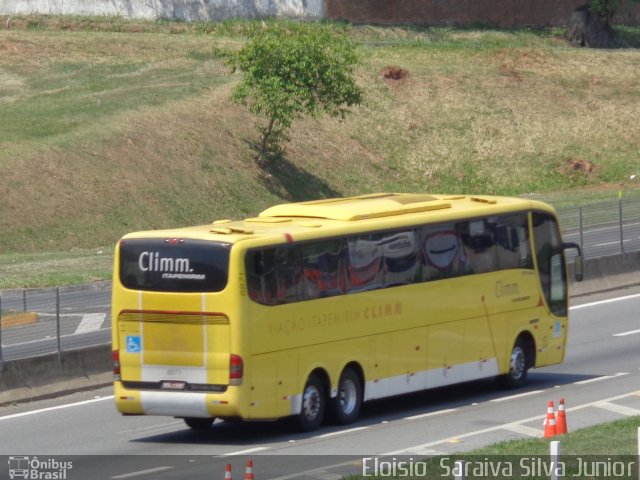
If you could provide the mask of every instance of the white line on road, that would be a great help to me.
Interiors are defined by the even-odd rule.
[[[160,467],[152,468],[135,472],[109,477],[115,479],[124,479],[147,474],[152,473],[168,470],[174,468],[170,466],[162,466]]]
[[[270,447],[256,447],[252,448],[238,451],[221,454],[220,456],[230,456],[241,455],[258,452],[258,451],[262,451],[267,449]]]
[[[532,437],[542,437],[543,433],[543,430],[535,428],[520,424],[513,423],[509,424],[503,425],[503,428],[512,432]]]
[[[519,394],[517,394],[505,397],[498,398],[490,400],[492,402],[500,402],[519,398],[544,392],[544,390],[536,390],[532,391],[526,392]]]
[[[571,306],[569,310],[574,310],[584,308],[605,304],[637,298],[640,298],[640,294],[630,295],[626,296],[613,298],[594,302]]]
[[[108,396],[102,397],[78,402],[50,407],[8,415],[0,417],[0,421],[32,415],[51,411],[81,406],[97,402],[108,400],[112,400],[114,398],[113,394]]]
[[[390,452],[384,453],[378,456],[389,456],[403,454],[408,454],[414,451],[419,450],[428,449],[446,443],[478,435],[492,432],[503,429],[514,431],[519,428],[523,424],[544,419],[546,415],[538,415],[538,416],[521,419],[517,421],[490,427],[444,438],[419,445],[408,446],[408,447]],[[612,402],[638,394],[638,391],[624,394],[580,405],[565,410],[568,412],[580,410],[586,408],[593,407],[602,402]]]
[[[622,373],[617,373],[613,375],[602,376],[580,381],[574,382],[574,384],[582,385],[585,384],[593,383],[599,381],[615,378],[626,375],[628,375],[628,372],[620,372]]]
[[[594,404],[595,407],[600,408],[616,413],[626,416],[636,416],[640,415],[640,410],[625,406],[616,404],[609,402],[605,401],[601,401]]]
[[[76,334],[83,333],[100,329],[106,317],[106,313],[87,313],[83,315],[81,321],[77,327],[74,333]]]
[[[636,330],[634,330],[620,333],[614,334],[612,335],[618,337],[631,335],[640,333],[640,329]]]
[[[336,431],[316,436],[313,438],[326,438],[338,435],[350,433],[357,431],[364,430],[370,428],[365,426],[366,427],[357,427],[349,429]]]
[[[405,420],[414,420],[429,417],[436,415],[452,412],[458,410],[454,408],[455,409],[446,409],[428,413],[405,417]]]

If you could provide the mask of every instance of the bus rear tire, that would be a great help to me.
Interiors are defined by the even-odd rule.
[[[520,338],[516,341],[510,356],[508,373],[499,377],[500,383],[505,387],[511,389],[521,388],[526,383],[529,369],[532,364],[533,359],[531,356],[530,347],[524,339]]]
[[[183,419],[187,426],[194,430],[199,431],[205,431],[210,429],[215,419],[213,418],[187,417]]]
[[[354,422],[358,417],[362,401],[362,386],[360,378],[353,369],[347,368],[342,372],[339,382],[337,395],[333,401],[333,408],[335,420],[342,425],[348,424]]]
[[[326,396],[325,389],[322,382],[318,376],[312,374],[308,379],[303,390],[301,411],[298,416],[298,422],[301,429],[306,432],[319,428],[323,421],[326,407]]]

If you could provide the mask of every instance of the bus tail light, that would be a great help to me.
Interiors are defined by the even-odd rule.
[[[119,350],[113,350],[112,352],[113,370],[114,380],[119,381],[121,378],[121,370],[119,356]]]
[[[239,355],[231,354],[230,357],[230,366],[229,381],[230,385],[241,385],[243,376],[243,360]]]

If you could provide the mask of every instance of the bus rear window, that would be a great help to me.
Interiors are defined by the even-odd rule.
[[[230,245],[206,241],[183,239],[134,239],[120,241],[120,282],[127,288],[138,290],[173,292],[217,292],[223,290],[227,284],[228,276]]]

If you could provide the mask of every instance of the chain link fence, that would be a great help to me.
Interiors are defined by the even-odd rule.
[[[55,353],[61,356],[65,350],[110,343],[111,338],[110,285],[107,281],[89,286],[42,289],[8,290],[0,291],[0,362],[20,358]],[[564,239],[580,244],[585,258],[594,258],[640,251],[640,191],[634,195],[621,196],[618,200],[591,203],[586,206],[557,206]],[[531,195],[530,198],[555,203],[553,198],[544,198]]]
[[[109,343],[111,339],[110,286],[107,282],[94,285],[78,287],[64,287],[45,289],[6,290],[0,292],[0,362],[20,358],[55,353],[61,356],[67,350]]]

